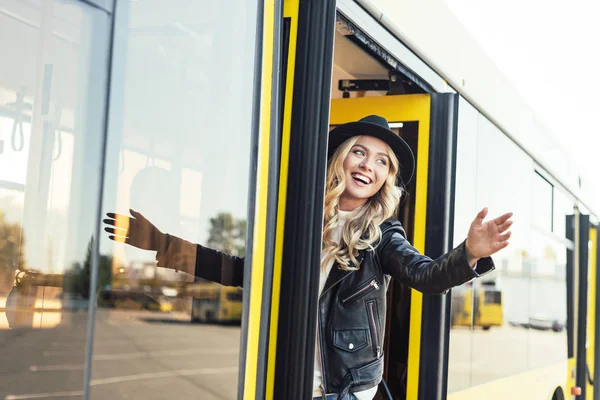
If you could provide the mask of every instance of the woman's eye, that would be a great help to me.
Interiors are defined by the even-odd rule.
[[[354,153],[358,155],[362,155],[360,156],[364,155],[364,152],[361,150],[354,150]]]
[[[378,159],[377,161],[383,165],[387,165],[387,163],[385,159]]]

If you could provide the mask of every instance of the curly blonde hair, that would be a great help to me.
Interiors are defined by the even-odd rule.
[[[358,270],[360,265],[357,260],[358,252],[369,248],[373,249],[375,244],[381,237],[380,225],[391,217],[395,217],[403,191],[400,187],[396,186],[396,181],[399,170],[399,161],[393,152],[389,149],[388,154],[391,161],[389,174],[384,184],[376,194],[367,200],[363,206],[358,207],[351,212],[343,229],[340,241],[337,243],[332,239],[338,224],[339,201],[346,188],[346,177],[343,166],[344,161],[361,136],[354,136],[341,144],[330,159],[327,172],[325,198],[322,255],[321,269],[323,269],[333,257],[342,270]]]

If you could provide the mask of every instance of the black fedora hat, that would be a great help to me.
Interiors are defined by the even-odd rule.
[[[404,185],[408,184],[413,177],[415,165],[414,155],[408,144],[398,135],[391,131],[387,120],[380,116],[374,115],[370,115],[358,121],[344,124],[336,127],[329,133],[328,158],[332,156],[340,145],[349,138],[360,135],[372,136],[381,140],[388,144],[398,159],[400,164],[400,171],[399,178]]]

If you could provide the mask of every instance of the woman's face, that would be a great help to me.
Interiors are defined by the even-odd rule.
[[[340,209],[344,211],[352,210],[366,203],[367,200],[378,192],[384,184],[389,174],[391,161],[389,155],[391,150],[387,144],[381,140],[370,136],[361,136],[353,146],[344,161],[343,166],[346,179],[346,188],[339,201]]]

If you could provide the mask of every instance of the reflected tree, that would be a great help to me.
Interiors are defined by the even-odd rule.
[[[90,282],[94,241],[93,236],[88,243],[85,259],[82,264],[78,262],[74,263],[71,270],[65,273],[64,280],[64,291],[80,295],[87,300],[90,294]],[[111,284],[112,276],[112,257],[107,255],[99,255],[98,288],[102,288]]]
[[[24,258],[23,251],[25,240],[22,234],[22,226],[18,223],[10,223],[6,221],[4,213],[0,210],[0,290],[4,291],[12,288],[14,277],[14,272],[16,269],[23,270],[27,269],[26,263]]]
[[[234,256],[243,257],[245,253],[245,243],[246,227],[247,223],[245,219],[235,219],[232,214],[228,212],[221,212],[215,217],[210,219],[210,225],[208,243],[208,247],[221,251]]]

